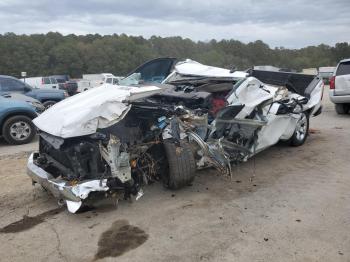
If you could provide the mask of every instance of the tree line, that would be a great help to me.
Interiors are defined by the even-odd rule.
[[[348,42],[338,43],[334,46],[325,45],[311,46],[299,49],[287,49],[282,47],[270,48],[267,44],[260,40],[246,44],[236,40],[223,40],[219,41],[213,40],[206,42],[200,41],[196,42],[187,38],[177,37],[163,37],[153,36],[148,39],[138,36],[128,36],[124,34],[119,35],[115,34],[102,36],[98,34],[78,35],[71,34],[64,36],[56,32],[50,32],[46,34],[18,35],[12,33],[0,34],[0,74],[9,75],[19,77],[22,71],[26,71],[28,76],[38,76],[58,74],[68,74],[72,77],[81,77],[82,74],[107,72],[122,76],[126,74],[139,65],[148,60],[158,57],[165,57],[190,58],[205,64],[227,68],[235,67],[241,70],[249,68],[255,65],[272,65],[282,68],[289,68],[299,70],[305,68],[327,66],[335,66],[339,60],[350,57],[350,46]]]

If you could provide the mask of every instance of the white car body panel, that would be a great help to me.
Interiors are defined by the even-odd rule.
[[[247,76],[247,73],[245,72],[240,71],[230,72],[230,70],[222,68],[204,65],[198,62],[188,59],[186,61],[180,62],[176,64],[174,72],[178,73],[182,75],[202,76],[209,77],[217,77],[238,78],[243,78]]]
[[[160,87],[150,86],[139,87],[121,86],[115,86],[107,84],[101,86],[76,95],[62,101],[51,107],[38,117],[33,120],[34,124],[41,130],[54,136],[65,138],[87,135],[95,133],[97,129],[109,127],[123,118],[130,108],[130,107],[125,101],[139,98],[149,96],[160,91]]]
[[[322,98],[324,90],[324,83],[321,81],[320,81],[311,93],[310,96],[310,98],[307,104],[305,106],[304,104],[304,109],[308,109],[313,108],[311,114],[312,115],[319,110],[322,106]]]
[[[297,121],[299,119],[299,115],[295,114],[283,115],[268,114],[267,117],[268,124],[262,128],[258,135],[257,146],[256,145],[255,153],[259,152],[275,144],[281,140],[287,140],[291,138],[293,134],[296,127]]]
[[[273,98],[274,94],[278,89],[271,86],[264,85],[267,87],[271,88],[272,93],[268,93],[259,87],[264,84],[257,79],[253,77],[248,77],[237,89],[235,92],[230,95],[227,99],[228,104],[231,105],[237,104],[241,104],[245,105],[244,111],[245,111],[244,116],[242,112],[238,118],[243,118],[247,115],[250,114],[253,109],[262,102]]]

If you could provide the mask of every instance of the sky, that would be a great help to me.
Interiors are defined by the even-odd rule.
[[[102,35],[115,34],[139,35],[148,38],[154,35],[165,37],[170,36],[180,36],[194,40],[207,41],[211,39],[235,39],[245,43],[258,40],[262,40],[272,47],[299,48],[311,45],[318,45],[322,43],[332,45],[338,42],[350,42],[350,0],[287,0],[260,0],[173,0],[169,1],[161,0],[63,0],[56,1],[30,0],[0,0],[0,35],[9,32],[20,34],[46,33],[50,31],[66,34],[92,34],[97,33]]]

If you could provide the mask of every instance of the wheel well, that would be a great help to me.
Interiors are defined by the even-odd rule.
[[[46,100],[42,100],[41,103],[44,103],[49,101],[58,102],[62,100],[57,99],[44,99]]]
[[[0,135],[2,135],[2,128],[4,123],[10,118],[14,116],[24,116],[28,117],[33,120],[37,115],[31,114],[33,113],[25,112],[12,112],[14,113],[10,113],[4,118],[3,118],[0,124]]]
[[[306,113],[307,117],[311,117],[311,114],[314,108],[314,107],[311,108],[303,112]]]

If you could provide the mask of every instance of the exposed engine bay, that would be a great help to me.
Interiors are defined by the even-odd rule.
[[[260,72],[235,74],[225,69],[217,70],[211,67],[206,72],[215,72],[209,75],[197,73],[207,65],[180,63],[191,71],[190,65],[197,75],[185,74],[178,68],[160,84],[152,86],[103,86],[90,90],[66,100],[52,107],[34,121],[40,132],[40,142],[39,151],[31,155],[28,162],[28,174],[35,183],[39,183],[67,205],[69,211],[74,213],[95,197],[109,197],[117,199],[128,199],[134,196],[138,199],[142,196],[144,186],[160,180],[169,189],[177,189],[192,183],[197,168],[214,167],[224,174],[232,176],[232,165],[246,160],[262,150],[282,140],[289,140],[292,145],[302,145],[307,137],[309,116],[319,114],[323,84],[319,79],[302,75],[276,75]],[[68,110],[76,109],[73,114],[67,115]]]

